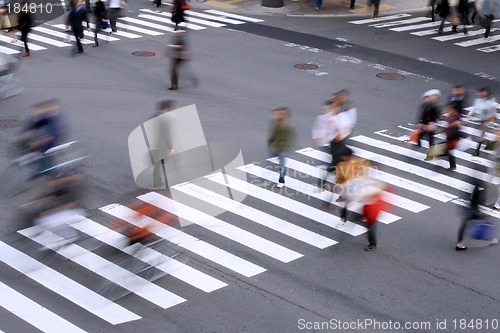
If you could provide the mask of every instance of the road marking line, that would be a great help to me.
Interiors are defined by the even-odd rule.
[[[239,20],[251,22],[256,23],[261,22],[265,21],[264,20],[252,18],[250,17],[240,15],[229,13],[224,12],[222,11],[210,9],[211,10],[204,10],[204,12],[205,12],[222,16],[222,17],[226,17],[233,18]]]

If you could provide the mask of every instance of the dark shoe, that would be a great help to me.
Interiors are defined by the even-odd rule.
[[[80,51],[76,51],[75,54],[81,54],[85,52],[82,50],[78,50]]]
[[[94,46],[93,44],[93,47],[98,47],[99,45],[97,42]]]
[[[446,170],[448,171],[455,171],[456,169],[456,167],[451,167]]]
[[[455,250],[458,251],[462,251],[467,250],[467,247],[460,247],[456,246]]]
[[[23,56],[24,57],[29,57],[30,56],[30,52],[28,51],[27,50]]]
[[[464,28],[464,32],[463,30],[464,35],[468,35],[468,33],[467,29]]]
[[[352,5],[348,8],[353,9],[354,9],[354,6]]]
[[[365,247],[364,250],[367,251],[373,251],[377,248],[376,247],[375,245],[369,245]]]
[[[169,90],[177,90],[178,89],[177,85],[176,87],[171,87],[167,89]]]

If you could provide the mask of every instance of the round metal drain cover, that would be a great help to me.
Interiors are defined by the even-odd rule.
[[[304,70],[310,70],[317,69],[318,67],[317,65],[313,64],[297,64],[293,66],[295,67],[293,68]]]
[[[19,127],[23,124],[21,122],[16,120],[10,119],[0,119],[0,128],[14,128]]]
[[[154,52],[148,51],[135,51],[137,52],[132,52],[132,55],[136,56],[147,57],[155,56],[156,54]]]
[[[380,73],[376,75],[379,78],[386,80],[404,80],[405,78],[406,77],[400,74],[394,73]]]

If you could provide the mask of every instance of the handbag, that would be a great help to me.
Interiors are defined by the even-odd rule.
[[[182,22],[184,22],[184,10],[179,8],[172,12],[171,21],[174,23],[178,24]]]
[[[455,149],[459,141],[459,138],[454,138],[449,140],[448,140],[446,144],[446,146],[447,150],[451,150]]]
[[[496,226],[486,219],[481,219],[479,220],[473,220],[471,221],[473,225],[470,231],[470,235],[473,239],[480,240],[490,240],[494,238],[496,229]]]
[[[411,138],[407,141],[410,143],[418,143],[419,139],[419,138],[421,131],[420,129],[415,129],[417,130],[411,131],[409,137]]]
[[[431,157],[433,158],[437,156],[442,155],[445,153],[447,146],[447,144],[445,143],[439,143],[441,144],[436,144],[432,146],[430,146],[427,153],[427,157]]]
[[[104,30],[109,28],[110,27],[109,20],[104,20],[106,21],[102,21],[101,24],[101,29],[103,29]]]

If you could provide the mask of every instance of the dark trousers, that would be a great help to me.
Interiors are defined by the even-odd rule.
[[[436,4],[436,0],[430,0],[428,6],[432,7],[431,8],[431,12],[429,14],[431,17],[432,22],[436,21],[435,20],[435,14]]]
[[[115,32],[117,31],[116,26],[117,20],[120,16],[121,18],[121,8],[109,8],[109,19],[111,28],[113,32]]]
[[[366,224],[367,228],[367,236],[369,244],[369,245],[376,246],[377,246],[376,235],[376,223],[368,223]]]
[[[83,47],[80,38],[83,38],[83,31],[77,31],[73,30],[74,38],[75,36],[77,52],[83,52]]]
[[[429,132],[422,130],[419,135],[418,141],[418,145],[421,146],[420,140],[426,135],[428,136],[429,147],[433,145],[434,145],[434,136],[435,132]]]
[[[28,53],[29,53],[28,42],[28,31],[24,30],[21,33],[21,39],[24,43],[25,52]]]
[[[350,8],[353,9],[355,4],[356,0],[351,0],[350,4]]]
[[[178,72],[181,66],[184,62],[184,60],[180,58],[173,58],[171,68],[171,88],[177,88],[178,86]]]
[[[373,17],[378,17],[379,12],[380,0],[370,0],[369,4],[372,5],[373,3],[374,7],[374,10]]]
[[[330,145],[330,151],[332,158],[332,160],[329,168],[328,171],[331,172],[335,171],[335,168],[339,161],[340,163],[342,153],[346,150],[345,139],[337,142],[333,140]]]
[[[102,30],[102,21],[100,21],[96,20],[95,24],[94,37],[95,46],[97,46],[99,45],[98,40],[98,32],[99,34]]]

